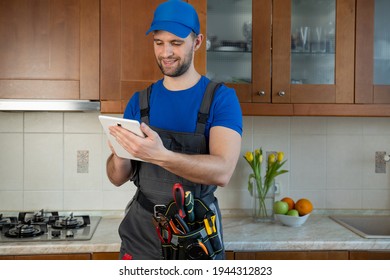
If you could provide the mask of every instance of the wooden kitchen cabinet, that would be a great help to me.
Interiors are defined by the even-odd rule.
[[[324,26],[321,33],[325,43],[325,51],[301,53],[296,48],[292,50],[292,45],[295,41],[295,22],[293,18],[294,0],[247,0],[251,5],[252,39],[250,51],[218,53],[215,49],[206,49],[206,39],[212,39],[213,34],[207,24],[212,21],[213,14],[207,9],[214,3],[219,4],[234,3],[238,1],[204,0],[189,0],[197,9],[200,17],[202,32],[206,37],[203,45],[196,55],[196,67],[203,75],[209,71],[211,56],[226,57],[231,61],[249,57],[251,67],[249,76],[244,79],[239,78],[234,81],[226,80],[227,85],[235,88],[241,104],[243,115],[290,116],[390,116],[389,99],[389,85],[374,85],[372,78],[373,74],[370,68],[374,62],[372,32],[374,19],[373,14],[373,7],[375,0],[334,0],[334,42],[328,40],[332,25]],[[162,77],[161,73],[156,64],[154,56],[151,36],[144,35],[152,20],[155,7],[164,0],[151,0],[147,7],[142,0],[101,0],[101,54],[100,87],[101,111],[105,113],[123,113],[126,105],[134,92],[141,90]],[[297,57],[302,57],[308,61],[332,56],[333,70],[330,75],[322,75],[321,68],[317,72],[317,81],[308,84],[304,78],[296,78],[292,73],[292,66]],[[316,22],[312,18],[306,23],[301,24],[311,28],[312,38],[319,35]],[[331,78],[321,83],[322,76]],[[236,68],[235,64],[230,64],[228,68]],[[236,27],[241,32],[241,22]],[[304,5],[312,1],[300,1]],[[310,45],[311,51],[316,45]],[[231,16],[232,11],[224,16]],[[239,13],[240,9],[232,10]],[[217,19],[223,16],[217,14]],[[311,39],[310,44],[316,41]]]
[[[207,75],[212,79],[224,82],[229,86],[235,88],[237,94],[240,101],[244,103],[249,102],[271,102],[271,29],[272,1],[268,0],[245,0],[241,1],[227,0],[208,0],[207,13],[207,31],[206,38],[209,45],[207,49]]]
[[[234,251],[225,251],[225,259],[228,260],[234,260],[234,253],[235,255]]]
[[[354,104],[354,65],[355,33],[355,0],[315,1],[273,0],[273,17],[272,90],[272,103],[326,103],[335,104],[339,103]]]
[[[101,58],[100,87],[101,111],[104,113],[122,113],[129,99],[135,91],[140,90],[146,87],[161,76],[155,61],[151,37],[145,35],[153,17],[153,11],[162,0],[157,0],[149,1],[147,6],[143,0],[101,0]]]
[[[100,87],[101,109],[102,113],[123,113],[127,102],[135,92],[145,88],[155,81],[163,77],[155,61],[151,36],[146,36],[145,32],[149,27],[153,17],[153,11],[162,0],[156,0],[150,1],[150,5],[145,6],[143,0],[101,0],[101,58]],[[242,105],[243,113],[247,115],[255,114],[259,109],[263,114],[276,115],[292,115],[292,106],[284,104],[279,105],[261,104],[257,107],[252,106],[252,102],[270,102],[271,80],[271,12],[272,4],[270,0],[253,1],[253,14],[263,15],[254,17],[254,28],[252,59],[258,62],[253,66],[252,83],[227,83],[227,85],[235,88]],[[201,33],[207,34],[206,25],[207,1],[199,0],[188,0],[197,9],[201,26]],[[206,38],[201,48],[195,56],[195,67],[202,74],[206,74]]]
[[[207,75],[212,79],[223,82],[228,86],[234,88],[240,101],[243,115],[265,115],[288,116],[293,115],[293,108],[291,104],[271,104],[271,54],[272,22],[272,0],[247,0],[243,1],[225,0],[208,0],[206,39],[209,40],[210,46],[207,52]],[[250,30],[252,39],[248,39],[248,33],[243,30]]]
[[[284,0],[252,1],[252,27],[253,31],[252,58],[252,78],[249,84],[228,84],[236,89],[244,115],[311,116],[390,116],[390,107],[386,104],[390,102],[390,82],[389,78],[390,46],[390,34],[383,32],[381,45],[375,47],[373,35],[374,25],[374,0],[340,0],[334,1],[334,16],[333,23],[327,25],[319,24],[314,13],[304,13],[305,9],[312,4],[321,12],[326,9],[322,5],[333,1],[306,1]],[[374,50],[381,49],[384,74],[387,84],[374,84],[373,79]],[[296,21],[308,28],[311,33],[306,35],[309,46],[307,53],[296,48]],[[306,70],[309,77],[295,77],[293,65],[300,57],[302,61],[319,61],[324,63],[316,63],[320,68]],[[325,67],[330,60],[335,64],[329,68],[334,70],[329,74]],[[322,50],[317,48],[316,36],[323,38],[319,41],[323,46]],[[299,22],[299,17],[307,18],[305,22]],[[298,64],[297,69],[306,69]],[[272,82],[271,86],[267,86],[267,82]],[[304,80],[312,78],[312,82]]]
[[[61,254],[45,254],[23,255],[6,255],[0,256],[0,260],[119,260],[119,252],[94,252],[92,253],[83,253]]]
[[[94,252],[92,255],[92,260],[119,260],[119,257],[120,253],[118,252]]]
[[[100,0],[61,0],[55,1],[39,0],[33,1],[25,0],[17,1],[0,1],[0,17],[1,21],[0,36],[0,99],[59,99],[82,100],[99,100],[99,46],[100,40],[99,36]]]
[[[349,255],[349,259],[354,260],[390,260],[390,252],[388,251],[350,251]]]
[[[355,81],[356,103],[369,104],[386,104],[390,103],[390,35],[390,22],[387,11],[390,9],[390,5],[388,1],[368,0],[357,0],[357,11],[356,15],[357,19],[356,30],[356,76]]]
[[[348,251],[271,251],[269,252],[235,252],[235,259],[238,260],[348,260]]]
[[[5,256],[13,260],[90,260],[91,258],[91,254],[87,253],[76,253],[72,254],[43,254],[29,255],[25,255]]]
[[[0,260],[119,260],[119,252],[94,252],[92,253],[83,253],[61,254],[45,254],[23,255],[6,255],[0,256]]]
[[[266,0],[254,1],[246,0],[252,4],[252,13],[251,17],[252,31],[251,53],[252,75],[246,84],[241,82],[231,83],[227,80],[228,85],[235,88],[243,109],[243,115],[294,115],[295,106],[290,104],[320,104],[327,103],[331,104],[342,103],[352,104],[354,100],[354,55],[355,17],[355,0],[344,0],[334,1],[332,6],[327,10],[318,6],[324,3],[313,1],[300,2],[292,0]],[[321,42],[324,50],[314,50],[315,37],[307,35],[307,45],[312,46],[308,52],[301,51],[294,47],[292,36],[295,30],[293,25],[295,21],[308,25],[314,33],[316,27],[321,33]],[[312,61],[316,67],[308,68],[307,72],[318,72],[316,79],[306,81],[300,76],[294,77],[293,63],[298,60],[303,62],[295,68],[301,69],[306,67],[305,63]],[[241,15],[243,8],[237,7],[224,15],[233,19],[240,17],[249,17]],[[329,24],[333,24],[333,47],[325,48],[330,31]],[[324,79],[323,62],[334,62],[329,68],[328,80]],[[208,13],[208,23],[213,16],[219,19],[224,17],[213,12],[211,7]],[[321,15],[313,18],[313,13],[309,9],[314,7]],[[223,5],[236,5],[235,1],[223,1]],[[235,59],[226,60],[235,68],[241,68],[234,65]],[[209,3],[218,3],[222,5],[222,0],[210,0]],[[319,21],[318,18],[330,18],[333,14],[333,19]],[[226,65],[224,76],[230,78]],[[220,36],[227,36],[220,27]],[[207,68],[213,70],[208,60]],[[212,54],[215,50],[211,49],[208,53]],[[210,24],[209,32],[214,27]],[[333,1],[325,1],[327,5]],[[212,33],[213,37],[219,37]],[[293,8],[294,2],[297,7]],[[234,77],[235,72],[231,70]],[[217,25],[216,21],[212,23]]]
[[[143,89],[162,77],[154,56],[152,35],[144,35],[149,28],[153,18],[154,9],[164,0],[150,0],[146,6],[144,0],[101,0],[101,56],[100,87],[101,109],[102,113],[123,113],[123,112],[128,101],[135,92]],[[206,7],[206,1],[200,0],[188,0],[197,9],[201,26],[201,32],[205,33]],[[204,43],[202,47],[195,56],[195,66],[203,75],[205,72],[205,54],[206,48]]]
[[[11,255],[1,255],[0,258],[0,260],[15,260],[15,256]]]

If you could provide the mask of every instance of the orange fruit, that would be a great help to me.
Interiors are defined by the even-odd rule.
[[[289,207],[289,211],[290,210],[294,209],[295,205],[295,203],[293,199],[289,197],[285,197],[280,200],[282,201],[287,202]]]
[[[300,216],[303,216],[312,212],[313,208],[311,201],[305,198],[300,198],[295,204],[295,208],[299,213]]]

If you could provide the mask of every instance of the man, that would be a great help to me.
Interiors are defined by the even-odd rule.
[[[241,150],[242,116],[239,103],[234,90],[222,85],[216,90],[203,124],[197,117],[202,105],[205,90],[210,80],[198,73],[194,67],[194,54],[200,47],[205,37],[200,32],[198,15],[190,4],[177,0],[172,0],[160,4],[155,11],[153,21],[147,33],[153,32],[155,58],[163,74],[163,78],[152,85],[150,96],[137,92],[130,100],[124,113],[124,118],[135,119],[141,122],[141,129],[147,137],[141,138],[120,127],[111,127],[110,132],[125,149],[142,161],[132,161],[118,157],[112,148],[113,154],[107,159],[107,174],[112,183],[119,186],[132,179],[138,187],[137,193],[127,207],[125,216],[118,230],[122,240],[121,249],[121,257],[136,259],[161,259],[161,244],[151,221],[153,204],[166,204],[172,200],[172,186],[179,181],[186,191],[191,190],[196,197],[202,198],[217,215],[217,224],[220,240],[222,244],[222,231],[221,218],[218,202],[213,193],[218,186],[224,187],[229,181],[234,171]],[[222,251],[214,259],[221,259],[225,256]]]

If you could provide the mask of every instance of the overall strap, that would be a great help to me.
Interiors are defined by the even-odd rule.
[[[141,91],[140,90],[139,97],[140,112],[141,118],[141,122],[143,122],[149,125],[149,113],[150,109],[149,107],[149,103],[151,91],[152,84],[149,87]]]
[[[200,108],[198,115],[197,124],[195,132],[199,134],[204,134],[207,120],[209,116],[209,112],[214,95],[216,91],[223,83],[219,83],[212,81],[210,81],[206,88]],[[139,97],[140,111],[141,117],[141,121],[149,125],[149,110],[150,112],[149,103],[151,91],[151,84],[149,87],[139,92]]]
[[[198,118],[197,122],[196,131],[195,132],[199,134],[204,134],[207,120],[209,116],[210,107],[213,100],[214,95],[216,91],[222,84],[223,83],[219,83],[212,81],[210,81],[206,88],[206,91],[205,91],[200,109],[198,113]]]

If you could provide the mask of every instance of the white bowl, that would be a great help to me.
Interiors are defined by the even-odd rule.
[[[298,216],[292,216],[280,214],[275,214],[277,220],[281,222],[283,224],[287,226],[294,227],[298,227],[302,225],[306,222],[310,215],[310,212],[309,214],[302,216],[296,217]]]

